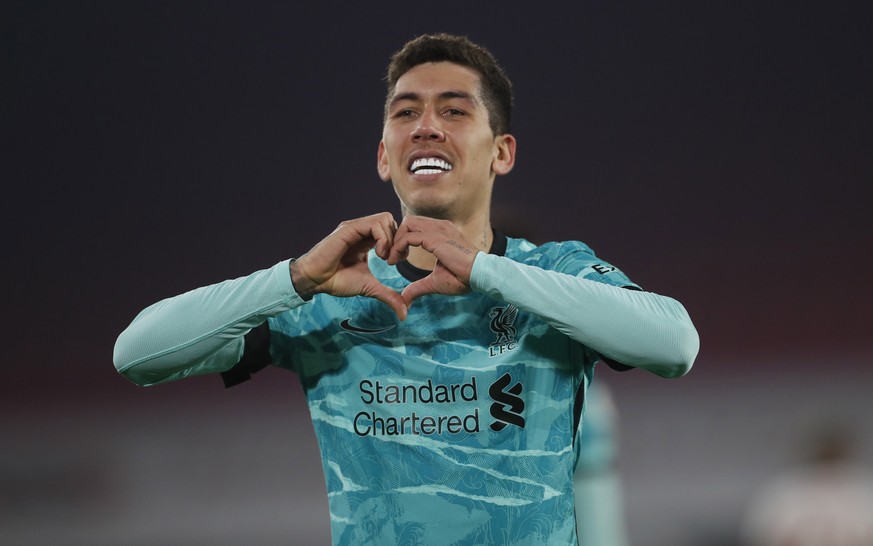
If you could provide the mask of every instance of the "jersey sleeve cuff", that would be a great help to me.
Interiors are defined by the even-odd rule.
[[[472,290],[482,292],[486,290],[489,285],[490,275],[494,271],[495,265],[494,261],[501,258],[498,256],[492,255],[480,250],[475,257],[470,279],[470,286]]]

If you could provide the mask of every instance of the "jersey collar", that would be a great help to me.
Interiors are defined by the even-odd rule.
[[[399,273],[406,279],[412,282],[423,278],[430,274],[431,270],[420,269],[405,261],[399,262],[396,267]],[[500,232],[492,229],[493,239],[489,254],[504,256],[507,248],[507,237]]]

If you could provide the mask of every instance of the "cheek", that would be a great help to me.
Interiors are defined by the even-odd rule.
[[[485,170],[490,172],[494,160],[496,156],[496,153],[492,145],[490,140],[482,142],[477,146],[475,155],[471,156],[472,162]]]

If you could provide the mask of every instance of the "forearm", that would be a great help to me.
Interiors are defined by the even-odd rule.
[[[118,372],[139,385],[150,385],[200,374],[226,371],[238,361],[244,348],[243,335],[269,318],[304,303],[296,293],[291,282],[288,261],[284,261],[271,268],[259,271],[248,276],[203,287],[158,302],[142,311],[119,336],[114,349],[114,362]]]
[[[684,307],[674,299],[652,293],[625,289],[512,261],[507,258],[479,253],[476,258],[471,277],[471,287],[537,315],[552,326],[607,358],[628,365],[645,369],[665,377],[678,377],[690,370],[699,349],[699,336]]]

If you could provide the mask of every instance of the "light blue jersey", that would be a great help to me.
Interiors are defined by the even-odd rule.
[[[621,478],[618,468],[618,416],[611,392],[602,380],[591,384],[586,393],[584,417],[581,421],[576,447],[578,457],[574,483],[576,503],[577,529],[580,543],[584,546],[626,546],[628,542]]]
[[[385,304],[367,297],[341,298],[318,294],[310,303],[269,319],[271,351],[275,364],[295,371],[302,382],[321,452],[329,502],[333,541],[337,545],[384,544],[476,545],[487,544],[542,545],[577,544],[573,486],[576,395],[590,383],[598,355],[535,316],[477,291],[461,296],[424,295],[411,306],[407,320],[401,322]],[[538,247],[523,239],[506,239],[505,256],[518,262],[618,286],[634,286],[623,273],[595,257],[590,248],[579,242],[551,243]],[[370,253],[370,269],[387,286],[401,291],[417,273],[406,264],[405,275]],[[494,243],[498,253],[504,241]]]
[[[402,323],[382,302],[365,297],[341,298],[320,294],[307,303],[294,289],[288,260],[239,278],[208,285],[156,302],[140,312],[117,339],[113,357],[117,371],[140,386],[154,385],[202,374],[221,373],[228,386],[244,380],[269,362],[296,371],[304,388],[321,451],[329,501],[334,544],[532,545],[577,544],[572,481],[579,414],[597,359],[640,368],[664,377],[680,377],[690,370],[699,348],[699,336],[682,304],[669,297],[620,287],[637,288],[619,271],[595,257],[589,248],[580,242],[549,243],[538,247],[525,240],[496,237],[491,254],[477,253],[469,278],[470,293],[460,296],[427,295],[417,299]],[[404,263],[392,267],[370,253],[369,268],[380,281],[398,291],[427,273]]]

